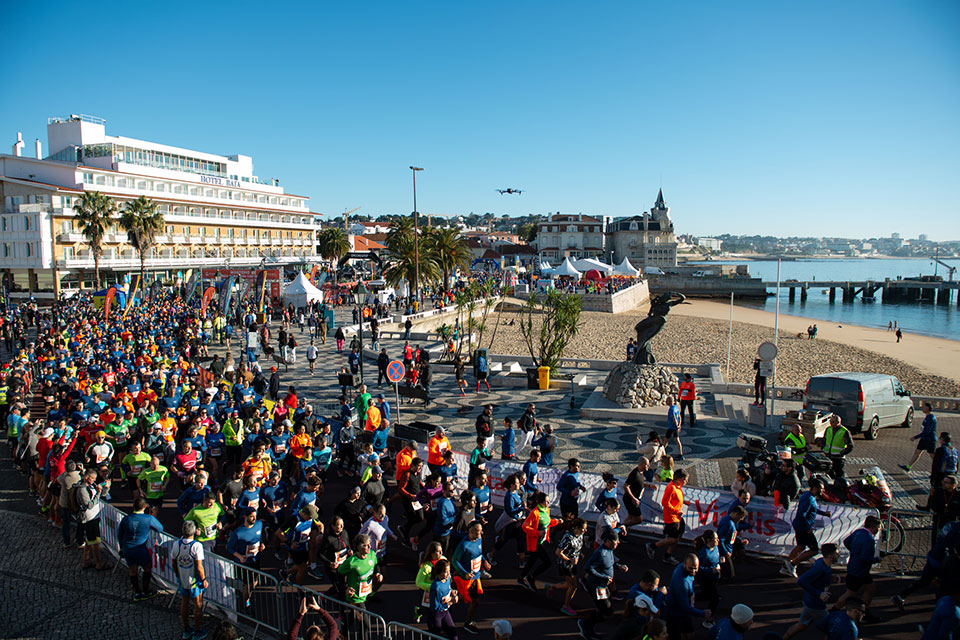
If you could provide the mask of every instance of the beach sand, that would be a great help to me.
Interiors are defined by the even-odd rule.
[[[907,334],[899,345],[893,335],[883,330],[845,325],[841,328],[834,324],[818,321],[818,338],[807,340],[806,329],[814,320],[780,315],[779,352],[777,364],[777,384],[785,386],[804,386],[811,375],[840,371],[860,371],[892,374],[898,377],[911,392],[917,395],[960,397],[960,342]],[[728,333],[729,305],[713,301],[693,300],[673,308],[663,329],[652,341],[653,354],[660,362],[719,363],[726,369]],[[634,313],[614,314],[587,312],[582,313],[583,326],[564,354],[568,357],[624,360],[627,338],[635,336],[634,326],[647,314],[645,309]],[[752,366],[759,343],[773,339],[774,313],[735,306],[729,380],[752,384],[754,375]],[[518,315],[505,312],[492,347],[493,353],[529,356],[517,324],[507,326]],[[490,328],[484,338],[484,347],[489,342],[496,316],[491,316]]]

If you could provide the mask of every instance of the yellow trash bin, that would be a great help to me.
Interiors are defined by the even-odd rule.
[[[548,367],[542,366],[538,368],[539,390],[545,390],[549,389],[550,385],[550,368]]]

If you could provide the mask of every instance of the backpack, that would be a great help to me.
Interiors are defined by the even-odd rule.
[[[67,496],[68,505],[70,512],[76,514],[80,512],[81,510],[77,494],[80,483],[76,483],[68,489]]]
[[[951,474],[956,472],[958,467],[958,458],[960,455],[955,447],[951,446],[945,446],[943,449],[943,454],[940,461],[940,472],[943,473]]]

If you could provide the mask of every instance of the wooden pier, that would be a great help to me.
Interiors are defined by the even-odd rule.
[[[950,305],[955,291],[960,291],[960,282],[946,281],[932,277],[915,279],[886,279],[882,281],[819,281],[813,280],[805,281],[791,280],[781,281],[780,287],[788,289],[788,302],[795,302],[798,289],[800,293],[800,302],[806,302],[809,289],[827,290],[829,302],[834,304],[839,289],[842,302],[852,302],[859,296],[870,299],[880,290],[882,302],[921,302]],[[764,282],[764,287],[775,290],[777,282]],[[960,306],[960,293],[956,295],[958,308]]]

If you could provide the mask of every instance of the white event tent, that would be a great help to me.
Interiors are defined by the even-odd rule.
[[[581,276],[581,272],[576,269],[571,262],[568,256],[561,265],[552,270],[552,275],[557,276],[567,276],[574,277],[579,279]]]
[[[612,271],[612,267],[594,258],[583,258],[573,262],[572,266],[581,271],[587,271],[594,269],[604,274],[608,274]]]
[[[324,293],[310,283],[308,279],[303,272],[299,272],[298,276],[284,288],[281,296],[284,304],[292,303],[294,307],[299,308],[305,307],[310,303],[314,301],[322,301],[324,297]]]
[[[614,267],[612,273],[615,275],[619,275],[636,277],[640,275],[640,271],[633,266],[625,256],[622,262]]]

